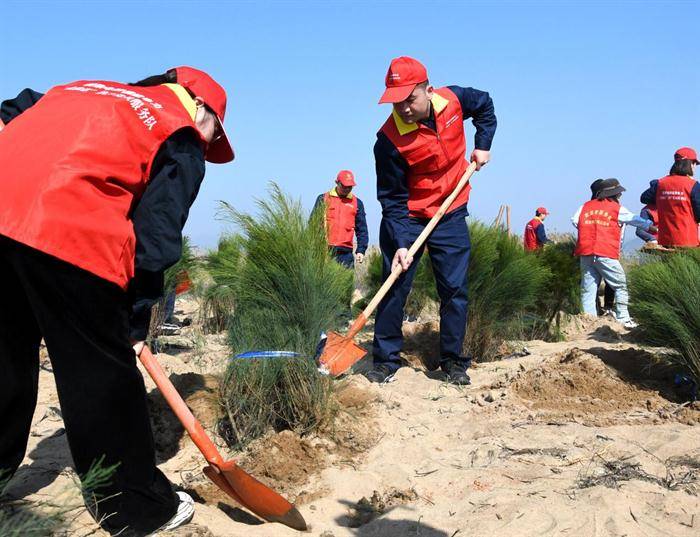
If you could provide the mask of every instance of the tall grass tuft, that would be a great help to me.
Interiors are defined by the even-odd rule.
[[[319,211],[308,220],[299,202],[286,197],[276,184],[271,184],[268,198],[258,201],[259,215],[253,216],[239,212],[226,203],[222,204],[222,215],[240,227],[242,234],[243,264],[235,274],[237,309],[232,321],[229,341],[235,353],[255,349],[280,349],[297,351],[308,356],[313,355],[320,333],[331,328],[339,328],[347,316],[353,285],[353,272],[336,263],[329,254],[323,228],[323,213]]]
[[[700,383],[700,249],[673,254],[635,267],[629,271],[630,301],[630,309],[631,313],[640,326],[642,336],[650,343],[672,348],[677,352],[677,361],[693,376],[696,383]]]
[[[235,305],[236,287],[238,280],[238,273],[242,267],[243,251],[243,241],[239,235],[231,234],[220,238],[217,249],[208,253],[204,261],[204,267],[211,280],[210,284],[201,291],[202,305],[200,314],[205,330],[211,332],[220,332],[226,329],[233,313]]]
[[[299,202],[284,195],[277,185],[271,184],[267,198],[258,202],[259,214],[255,216],[239,212],[226,203],[222,205],[221,214],[241,229],[241,260],[239,266],[228,274],[235,293],[235,310],[229,326],[229,343],[234,353],[260,349],[296,351],[302,356],[294,358],[259,359],[233,359],[227,369],[222,390],[222,402],[229,420],[227,425],[234,434],[229,441],[238,448],[267,430],[285,428],[306,432],[326,420],[332,409],[329,399],[332,392],[332,381],[317,372],[313,358],[321,332],[331,329],[338,329],[347,321],[353,284],[353,272],[334,261],[328,250],[323,227],[323,211],[318,211],[308,220]]]
[[[538,302],[548,283],[551,273],[538,256],[525,252],[519,240],[501,228],[487,226],[480,222],[470,222],[470,230],[472,246],[469,270],[469,319],[464,346],[466,351],[481,361],[489,361],[497,357],[497,349],[504,340],[516,338],[524,339],[540,320],[534,313]]]
[[[221,392],[225,418],[220,424],[220,432],[229,446],[240,449],[269,430],[291,430],[303,434],[317,429],[330,422],[335,414],[335,405],[332,398],[333,386],[331,379],[319,374],[314,360],[308,357],[295,357],[250,359],[246,358],[233,359],[225,374]]]
[[[548,281],[538,300],[537,311],[550,323],[554,322],[555,326],[559,328],[560,313],[577,314],[581,312],[580,295],[580,279],[579,260],[574,255],[576,240],[572,235],[566,235],[556,242],[548,244],[540,251],[536,253],[541,263],[550,271],[552,276]]]

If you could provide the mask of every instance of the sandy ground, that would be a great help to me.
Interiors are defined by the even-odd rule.
[[[459,537],[469,535],[700,536],[700,405],[680,405],[670,382],[671,371],[655,366],[655,353],[642,348],[610,321],[574,323],[566,341],[561,343],[525,342],[530,355],[476,366],[471,372],[473,384],[462,389],[445,384],[438,374],[411,367],[400,369],[395,381],[378,387],[357,374],[344,383],[340,397],[345,409],[335,430],[303,440],[291,433],[274,434],[258,442],[240,459],[247,469],[294,500],[311,528],[307,534],[320,537],[383,536]],[[175,484],[189,490],[198,501],[193,523],[168,535],[248,537],[301,535],[285,527],[261,522],[216,491],[201,474],[202,460],[145,374],[161,468]],[[73,472],[48,358],[43,355],[39,398],[26,458],[7,491],[13,497],[40,501],[66,494],[79,505],[78,489],[70,486]],[[185,330],[183,336],[168,338],[182,348],[169,347],[158,357],[205,426],[215,433],[216,413],[216,375],[228,355],[223,335],[195,335]],[[407,325],[410,354],[417,357],[433,348],[429,327]],[[71,522],[70,536],[105,535],[84,511]]]

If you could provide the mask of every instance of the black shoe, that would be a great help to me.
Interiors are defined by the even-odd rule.
[[[466,365],[456,362],[450,362],[444,369],[446,373],[448,382],[454,385],[467,385],[471,384],[470,378],[466,371]]]
[[[371,382],[376,383],[383,383],[392,377],[394,373],[389,367],[385,365],[379,364],[369,371],[364,374],[367,379]]]

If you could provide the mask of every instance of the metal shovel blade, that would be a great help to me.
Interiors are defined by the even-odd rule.
[[[366,355],[366,350],[355,343],[352,337],[343,336],[334,331],[328,333],[324,349],[319,358],[320,369],[325,372],[334,376],[339,376],[348,370],[358,361]]]
[[[307,526],[303,517],[295,507],[281,496],[260,482],[240,468],[234,461],[225,461],[221,465],[204,467],[204,472],[212,481],[241,505],[269,522],[278,522],[299,531],[305,531]]]

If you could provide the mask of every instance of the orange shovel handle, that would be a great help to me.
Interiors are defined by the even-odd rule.
[[[223,463],[223,459],[216,447],[206,433],[201,424],[192,413],[164,371],[147,346],[145,346],[138,357],[159,389],[197,447],[209,463],[217,467]]]

